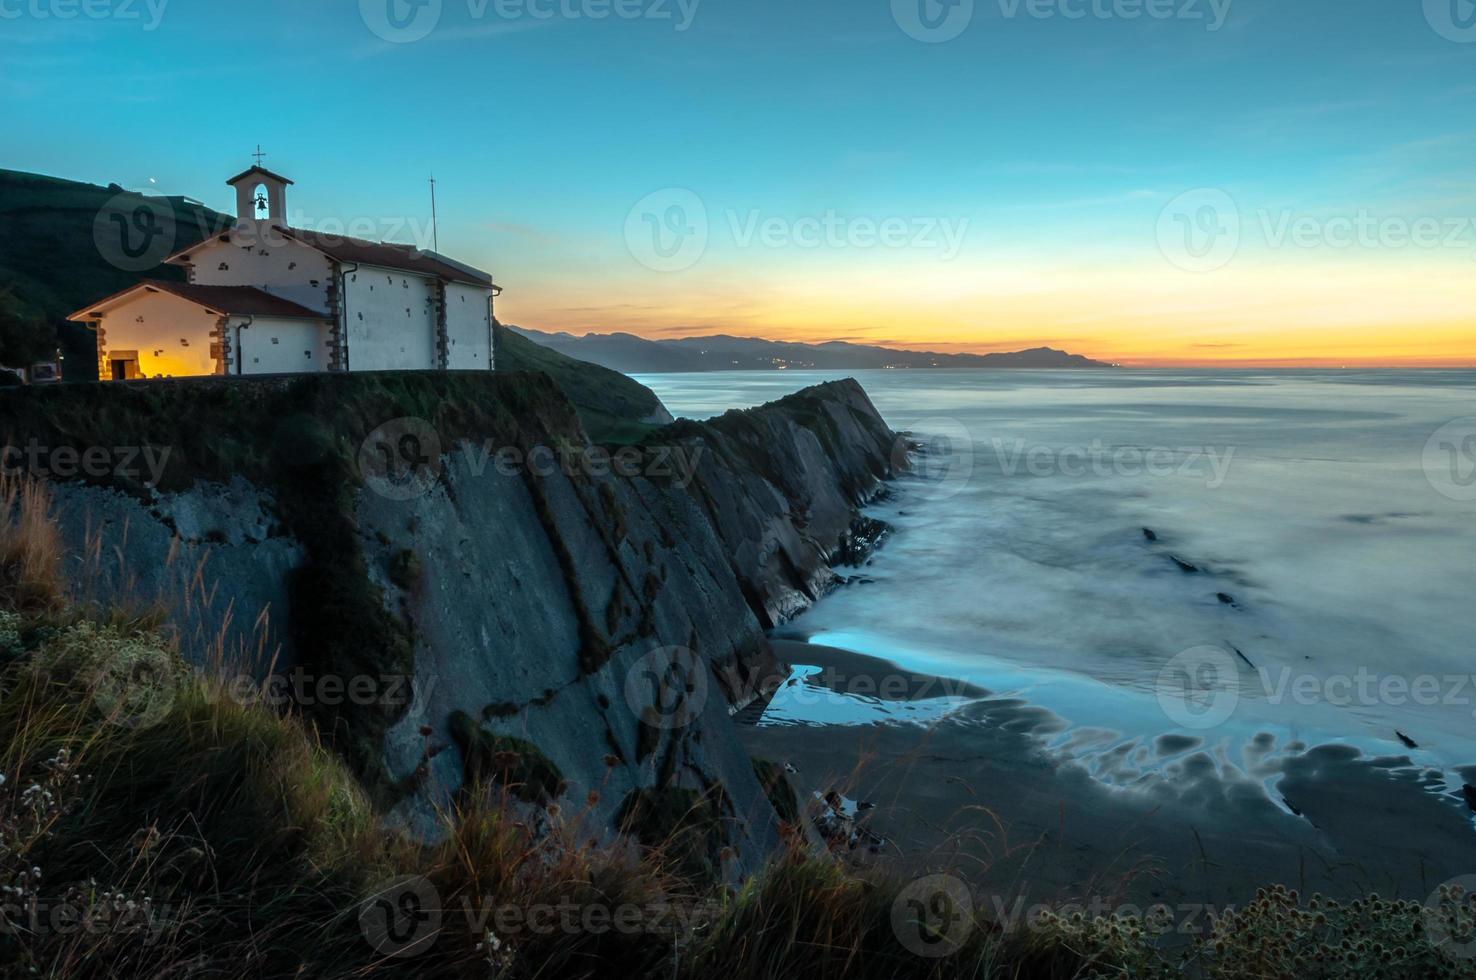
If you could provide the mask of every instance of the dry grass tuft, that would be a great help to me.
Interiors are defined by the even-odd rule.
[[[63,549],[59,531],[51,516],[51,496],[45,485],[38,479],[0,474],[0,550],[0,608],[31,615],[54,611],[61,607],[65,593],[65,583],[62,572]]]

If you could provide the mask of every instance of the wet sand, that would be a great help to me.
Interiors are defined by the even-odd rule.
[[[945,717],[921,724],[889,720],[857,725],[755,725],[756,708],[741,715],[740,733],[751,754],[793,765],[790,779],[802,799],[834,789],[853,799],[876,804],[862,816],[868,829],[888,840],[878,855],[858,848],[858,859],[891,864],[908,873],[945,869],[967,875],[988,903],[1053,903],[1239,905],[1253,898],[1257,888],[1274,883],[1343,897],[1370,892],[1423,901],[1440,882],[1476,871],[1476,834],[1466,805],[1445,791],[1438,774],[1412,767],[1407,757],[1369,758],[1350,746],[1335,744],[1275,752],[1268,734],[1229,767],[1213,746],[1171,736],[1159,739],[1149,750],[1178,759],[1128,788],[1105,785],[1078,763],[1053,757],[1043,737],[1063,730],[1058,716],[1017,699],[992,699],[986,693],[842,650],[780,639],[774,644],[781,660],[827,668],[808,683],[843,686],[853,693],[860,678],[872,699],[902,709],[941,692],[970,699]],[[1262,781],[1269,780],[1286,805],[1270,800]]]

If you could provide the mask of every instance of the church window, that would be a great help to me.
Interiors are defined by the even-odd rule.
[[[270,204],[267,189],[264,184],[258,184],[252,193],[253,203],[253,213],[256,219],[263,220],[270,217]]]
[[[218,271],[228,271],[229,267],[227,263],[221,262],[218,267]]]

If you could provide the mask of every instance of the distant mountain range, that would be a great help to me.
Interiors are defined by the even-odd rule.
[[[1047,368],[1051,369],[1106,368],[1112,365],[1046,347],[1010,353],[954,354],[898,350],[836,341],[818,344],[789,343],[724,335],[654,341],[624,333],[575,335],[563,332],[549,333],[515,327],[511,328],[539,344],[566,355],[626,373],[698,372],[741,370],[822,369],[830,370],[988,368]]]

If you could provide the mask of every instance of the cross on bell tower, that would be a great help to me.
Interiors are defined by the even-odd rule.
[[[286,189],[293,181],[265,169],[261,162],[266,155],[259,145],[252,155],[257,162],[251,168],[228,181],[237,193],[237,222],[284,223],[287,215]]]

